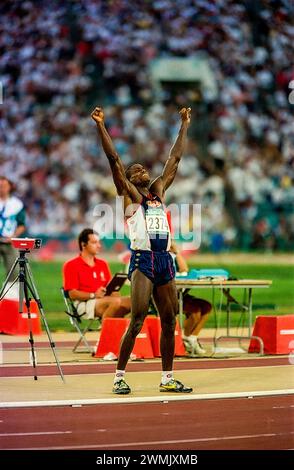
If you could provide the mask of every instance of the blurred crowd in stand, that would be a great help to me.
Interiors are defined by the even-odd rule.
[[[294,246],[294,148],[293,105],[289,99],[290,91],[289,84],[294,78],[294,3],[290,0],[133,0],[21,1],[0,2],[0,76],[4,100],[0,107],[0,172],[17,183],[17,192],[26,205],[30,235],[45,234],[51,237],[74,236],[83,228],[94,224],[93,208],[100,203],[115,204],[115,192],[107,161],[98,143],[95,127],[88,115],[94,106],[101,105],[105,108],[106,123],[118,151],[126,165],[136,161],[144,163],[155,176],[159,174],[177,132],[179,123],[178,110],[184,105],[192,106],[193,118],[186,154],[179,168],[176,182],[166,202],[202,204],[202,248],[217,251],[230,248],[280,250],[287,250]],[[204,53],[217,82],[217,96],[213,98],[199,87],[180,89],[163,87],[156,95],[149,75],[151,60],[160,57],[192,57]]]

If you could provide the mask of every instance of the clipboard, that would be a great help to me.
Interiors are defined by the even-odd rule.
[[[105,295],[108,296],[112,294],[114,292],[118,292],[121,288],[125,282],[127,278],[127,274],[125,273],[116,273],[109,282],[107,286],[106,285],[106,290]]]

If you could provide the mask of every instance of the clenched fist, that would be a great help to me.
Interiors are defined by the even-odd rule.
[[[99,124],[104,122],[104,113],[102,109],[103,108],[98,107],[97,106],[91,114],[92,119],[98,124],[99,122]]]
[[[191,116],[191,108],[182,108],[179,112],[180,115],[183,123],[186,122],[188,124],[190,124]]]

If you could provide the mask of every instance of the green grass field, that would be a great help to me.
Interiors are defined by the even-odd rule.
[[[269,279],[273,281],[272,287],[266,289],[254,289],[253,294],[253,311],[254,315],[274,315],[294,313],[294,266],[288,265],[241,265],[236,264],[221,266],[229,271],[231,275],[241,279]],[[61,270],[62,268],[62,262],[50,262],[46,263],[36,262],[31,262],[31,268],[37,289],[41,299],[49,326],[51,331],[63,330],[68,331],[73,331],[72,327],[67,316],[64,312],[65,308],[63,300],[61,296],[60,289],[62,282]],[[199,289],[199,291],[194,290],[193,294],[211,301],[212,291],[209,289]],[[123,265],[119,263],[110,263],[111,269],[113,273],[123,270]],[[237,300],[242,301],[242,289],[232,290],[232,294]],[[213,327],[215,323],[214,316],[212,314],[206,326]],[[232,325],[237,324],[240,315],[232,315]],[[216,266],[207,264],[203,265],[198,263],[197,268],[212,268]],[[3,279],[5,273],[0,265],[0,279]],[[129,293],[129,287],[127,286],[122,289],[123,294]],[[220,298],[216,297],[217,306]]]

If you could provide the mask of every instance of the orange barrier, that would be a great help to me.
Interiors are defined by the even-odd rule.
[[[253,333],[252,335],[260,337],[264,343],[264,354],[287,354],[291,352],[293,348],[290,347],[290,342],[294,340],[294,315],[285,315],[281,316],[260,316],[256,317]],[[259,344],[257,340],[252,339],[250,343],[248,352],[259,352]]]
[[[145,321],[148,326],[150,334],[153,351],[154,357],[161,357],[160,349],[160,345],[161,325],[159,317],[151,316],[147,316]],[[182,339],[181,332],[178,321],[176,322],[175,337],[175,351],[174,356],[186,356],[186,351]]]
[[[27,309],[24,302],[23,313],[19,313],[19,304],[18,300],[8,299],[4,299],[0,301],[0,332],[2,333],[14,335],[24,335],[29,333],[30,329],[29,321],[28,316]],[[35,300],[31,300],[30,304],[31,322],[31,330],[33,334],[41,334],[41,330],[40,317],[38,308],[37,304]]]
[[[111,352],[118,357],[121,339],[128,327],[130,319],[121,318],[106,318],[103,322],[99,341],[96,350],[95,357],[103,357]],[[154,356],[148,328],[145,322],[144,323],[141,331],[137,336],[132,353],[137,358],[153,358]]]
[[[136,358],[154,358],[154,355],[151,341],[149,329],[145,321],[144,320],[143,326],[139,334],[137,335],[134,347],[132,353]]]
[[[105,318],[102,324],[102,328],[100,334],[100,338],[96,350],[95,357],[103,357],[110,352],[118,356],[120,344],[121,339],[127,329],[129,320],[124,318]]]

